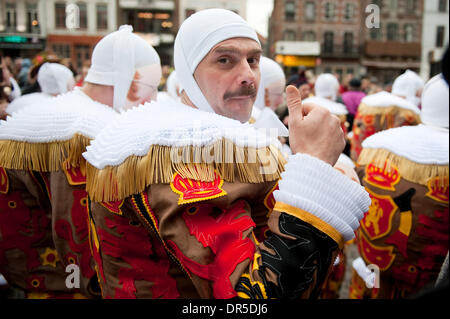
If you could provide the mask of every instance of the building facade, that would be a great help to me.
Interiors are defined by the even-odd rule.
[[[47,13],[44,0],[0,0],[0,49],[7,55],[13,57],[24,57],[31,58],[39,52],[45,49],[46,43],[46,25]]]
[[[448,48],[449,40],[449,0],[428,0],[424,2],[424,10],[422,32],[422,45],[421,58],[420,75],[425,80],[439,73],[441,68],[441,61],[446,49]]]
[[[437,34],[432,36],[434,42],[444,37],[444,47],[448,36],[448,28],[442,31],[442,20],[436,20],[432,27],[423,20],[424,0],[364,0],[360,1],[342,0],[274,0],[274,9],[269,22],[269,55],[281,63],[287,68],[301,65],[314,69],[317,73],[328,72],[343,75],[349,73],[359,76],[364,75],[376,78],[379,84],[389,83],[405,70],[409,69],[419,72],[422,56],[429,54],[421,49],[422,33],[426,39],[429,33],[428,28],[433,28]],[[287,54],[279,49],[285,47],[297,47],[299,51]],[[426,6],[432,6],[431,2],[438,2],[442,8],[444,1],[432,0]],[[441,50],[433,50],[435,56],[440,56]],[[320,52],[310,49],[320,47]],[[448,26],[448,10],[446,17]]]
[[[119,24],[128,24],[133,26],[134,32],[150,43],[158,53],[161,59],[162,64],[173,65],[173,49],[174,41],[178,26],[177,0],[118,0],[118,11],[117,13]]]
[[[116,0],[65,1],[61,0],[46,0],[45,5],[46,15],[47,49],[53,52],[62,58],[70,58],[76,71],[80,72],[84,63],[90,61],[93,49],[99,40],[107,34],[117,29],[116,8]]]
[[[194,13],[201,10],[212,8],[220,8],[227,9],[233,11],[241,16],[245,19],[247,11],[247,6],[246,1],[240,0],[178,0],[180,9],[179,12],[179,26],[187,18]]]
[[[380,84],[388,84],[407,69],[419,72],[421,60],[422,21],[424,5],[424,0],[366,0],[362,2],[365,8],[374,3],[379,9],[379,11],[368,10],[367,17],[363,19],[361,27],[364,35],[364,50],[361,63],[367,70],[367,74],[377,79]],[[379,17],[379,25],[374,27],[368,20],[371,14]]]
[[[269,23],[269,55],[284,65],[286,69],[301,66],[312,68],[317,72],[330,72],[342,75],[348,73],[357,74],[361,73],[359,60],[362,46],[361,17],[362,12],[360,1],[352,0],[341,1],[331,0],[321,0],[317,1],[307,0],[274,0],[274,8]],[[279,48],[298,47],[298,52],[292,51],[288,54]]]

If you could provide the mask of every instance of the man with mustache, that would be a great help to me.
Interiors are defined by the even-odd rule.
[[[238,14],[222,9],[207,9],[190,16],[182,25],[176,38],[174,51],[176,72],[182,88],[181,98],[182,104],[157,102],[149,103],[125,113],[121,119],[104,128],[83,154],[87,161],[87,187],[91,201],[90,208],[91,241],[99,272],[99,280],[104,298],[316,298],[343,243],[351,238],[370,202],[368,195],[361,186],[332,168],[344,146],[343,133],[339,126],[339,120],[322,107],[302,104],[296,87],[287,87],[287,101],[290,113],[289,126],[293,154],[286,165],[277,138],[258,131],[248,124],[260,78],[259,62],[262,51],[255,31]]]

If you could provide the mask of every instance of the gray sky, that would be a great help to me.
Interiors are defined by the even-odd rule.
[[[247,20],[251,26],[255,28],[261,35],[267,37],[268,27],[268,20],[272,11],[273,7],[273,0],[247,0]]]

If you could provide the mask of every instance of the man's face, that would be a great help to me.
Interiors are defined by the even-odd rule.
[[[154,65],[150,65],[139,68],[136,71],[128,93],[125,105],[125,110],[143,103],[151,101],[155,101],[157,96],[157,88],[160,81],[161,75],[161,67],[155,64]]]
[[[0,62],[0,72],[2,72],[2,80],[4,84],[9,85],[10,85],[10,80],[11,75],[8,68],[7,69],[6,63],[4,59],[3,58]]]
[[[217,114],[244,122],[248,121],[250,117],[252,108],[255,101],[260,78],[259,62],[262,51],[260,46],[256,41],[245,38],[235,38],[226,40],[213,47],[206,57],[200,63],[197,67],[194,73],[194,77],[203,94],[213,109]]]
[[[270,84],[266,87],[266,91],[268,95],[268,101],[269,105],[268,105],[271,109],[275,111],[282,103],[283,101],[283,95],[285,87],[285,82],[282,78],[281,80],[274,82]]]
[[[309,84],[304,84],[300,86],[299,89],[301,97],[302,100],[308,98],[311,93],[311,89]]]
[[[370,80],[366,79],[363,79],[361,83],[361,88],[364,89],[369,88],[369,87],[371,83],[370,84]]]

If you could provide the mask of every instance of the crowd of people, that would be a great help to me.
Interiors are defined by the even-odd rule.
[[[6,297],[15,293],[25,298],[240,298],[253,299],[276,298],[337,298],[347,270],[352,272],[348,297],[358,299],[387,299],[410,298],[448,286],[449,188],[449,97],[448,76],[440,73],[425,83],[414,71],[406,70],[386,87],[369,77],[315,72],[300,67],[288,76],[278,63],[264,56],[256,32],[238,15],[225,9],[209,9],[195,13],[182,23],[174,44],[174,70],[162,65],[156,50],[125,25],[98,41],[90,60],[77,75],[69,61],[44,52],[32,60],[1,56],[0,102],[0,286]],[[360,256],[348,264],[347,248],[356,245]],[[79,270],[72,277],[66,270],[73,265]]]

